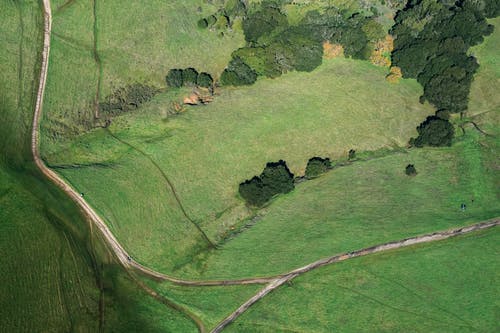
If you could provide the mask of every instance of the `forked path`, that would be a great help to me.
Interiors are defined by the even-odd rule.
[[[225,280],[206,280],[202,281],[178,279],[143,266],[132,259],[112,233],[106,224],[78,192],[69,185],[57,174],[46,166],[40,156],[39,145],[39,124],[41,119],[44,93],[46,83],[50,50],[51,26],[52,18],[50,4],[50,0],[43,0],[44,12],[44,37],[39,84],[36,100],[33,123],[31,148],[34,161],[39,170],[50,180],[66,193],[81,209],[90,222],[99,229],[107,243],[122,265],[127,269],[134,269],[147,276],[181,285],[192,286],[216,286],[254,284],[267,284],[266,286],[221,322],[212,332],[219,332],[255,303],[272,291],[285,283],[302,274],[322,266],[366,255],[412,245],[440,240],[500,225],[500,219],[495,219],[465,227],[418,236],[337,255],[316,261],[310,264],[276,276],[256,278]],[[198,325],[200,331],[204,331],[203,326]]]

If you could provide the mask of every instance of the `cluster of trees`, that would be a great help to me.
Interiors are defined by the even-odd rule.
[[[211,87],[213,83],[213,79],[211,75],[205,72],[198,73],[197,69],[191,68],[184,69],[170,69],[166,77],[166,82],[169,87],[177,88],[181,87],[185,85],[190,86]]]
[[[315,10],[308,12],[302,20],[296,25],[289,25],[288,19],[281,9],[282,1],[265,0],[249,10],[243,21],[243,31],[248,45],[233,52],[231,61],[228,67],[238,64],[237,68],[245,68],[245,72],[252,72],[259,76],[276,77],[290,70],[305,71],[311,71],[320,65],[322,61],[323,49],[322,45],[324,41],[342,45],[346,56],[355,58],[368,59],[371,50],[369,43],[372,38],[378,37],[384,32],[380,25],[372,19],[361,15],[330,8],[321,13]],[[239,85],[252,84],[255,80],[247,80],[248,76],[233,75],[230,80],[226,80],[223,84]],[[224,71],[228,76],[230,69]]]
[[[267,163],[266,166],[260,176],[255,176],[239,185],[239,192],[249,205],[260,207],[275,195],[282,193],[288,193],[294,189],[294,176],[288,168],[285,161],[281,160],[280,161]]]
[[[110,95],[106,97],[104,101],[99,104],[99,111],[104,114],[112,116],[138,108],[143,104],[151,100],[158,91],[156,88],[145,84],[135,83],[120,88],[116,90]]]
[[[391,33],[396,37],[392,54],[392,63],[402,69],[403,77],[410,78],[416,78],[425,90],[420,102],[428,101],[436,106],[441,117],[429,117],[418,127],[419,137],[410,141],[417,146],[430,145],[434,146],[449,145],[453,136],[453,128],[444,115],[466,111],[467,107],[469,91],[474,74],[478,67],[476,59],[468,54],[469,48],[482,42],[484,36],[491,34],[493,27],[487,23],[486,18],[499,15],[500,1],[496,0],[460,0],[455,2],[443,0],[410,0],[405,8],[397,13]]]

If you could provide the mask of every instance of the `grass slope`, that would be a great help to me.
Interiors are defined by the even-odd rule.
[[[42,11],[38,1],[9,1],[0,3],[0,33],[3,38],[3,46],[0,52],[0,70],[3,74],[0,86],[0,273],[2,280],[0,287],[0,332],[98,332],[160,332],[171,331],[196,332],[196,326],[182,315],[147,297],[124,272],[117,268],[102,245],[102,240],[88,232],[88,225],[80,216],[79,210],[59,191],[43,179],[31,163],[30,139],[34,104],[38,83],[42,24]]]
[[[500,283],[499,277],[500,229],[489,230],[438,242],[355,259],[325,267],[296,278],[291,285],[283,286],[259,302],[227,329],[228,332],[310,332],[328,332],[334,331],[349,332],[493,332],[500,329],[498,322]]]
[[[256,276],[280,273],[330,255],[433,231],[466,224],[500,215],[499,191],[495,184],[499,174],[495,169],[496,161],[490,150],[495,146],[495,139],[480,138],[472,131],[450,148],[430,149],[416,149],[366,161],[358,161],[348,166],[335,169],[319,178],[300,184],[288,195],[279,197],[267,208],[260,212],[261,216],[253,226],[224,244],[220,250],[201,256],[189,267],[184,268],[187,275],[199,273],[209,277],[246,276]],[[415,177],[406,176],[404,172],[405,166],[410,163],[415,165],[418,173]],[[464,213],[460,209],[460,203],[466,203],[468,208]]]
[[[480,66],[471,87],[469,107],[468,115],[485,130],[491,133],[498,133],[498,126],[500,123],[500,95],[497,88],[500,83],[500,59],[498,55],[500,54],[500,17],[489,20],[489,23],[494,25],[495,29],[492,35],[486,37],[483,43],[473,48],[472,54],[478,58]]]
[[[222,90],[215,102],[204,108],[192,108],[180,116],[165,118],[165,110],[170,100],[183,92],[170,92],[159,96],[140,111],[116,118],[110,128],[115,135],[136,147],[153,159],[169,177],[189,215],[215,238],[237,221],[247,217],[249,213],[237,195],[237,187],[240,182],[260,172],[267,161],[285,159],[294,173],[302,173],[309,158],[316,155],[336,157],[345,155],[350,148],[365,150],[404,145],[409,136],[415,134],[415,126],[432,110],[417,103],[420,87],[413,81],[404,81],[398,85],[391,85],[384,80],[384,71],[367,63],[344,59],[336,59],[328,62],[312,73],[290,73],[276,80],[264,79],[251,87]],[[131,163],[130,147],[116,142],[102,130],[96,130],[61,146],[61,151],[45,155],[51,165],[84,165],[88,167],[62,169],[58,170],[77,188],[86,194],[90,201],[115,226],[120,215],[121,238],[138,259],[159,268],[171,266],[162,254],[154,259],[155,252],[139,244],[140,240],[135,235],[140,232],[151,244],[160,244],[170,239],[162,230],[169,227],[182,226],[184,222],[170,218],[168,226],[162,225],[168,216],[179,208],[172,204],[172,195],[168,190],[160,191],[158,187],[165,183],[159,172],[153,170],[151,161],[143,156],[136,156]],[[115,167],[103,168],[91,163],[111,163]],[[364,91],[363,95],[353,96],[352,91]],[[189,239],[179,236],[180,241],[190,243]],[[147,214],[145,219],[140,219],[138,214]],[[143,193],[156,193],[151,198]],[[117,199],[118,195],[127,200]]]
[[[198,19],[214,13],[217,7],[201,0],[131,2],[125,5],[119,0],[94,0],[90,1],[71,1],[66,5],[59,3],[52,3],[54,13],[51,63],[49,68],[44,116],[42,124],[42,145],[46,150],[57,144],[63,139],[86,130],[93,121],[95,100],[98,91],[101,100],[118,88],[132,82],[145,82],[161,88],[165,87],[165,76],[170,68],[194,67],[200,71],[207,71],[216,76],[220,74],[230,59],[230,54],[244,42],[242,33],[237,31],[226,33],[223,38],[215,32],[207,30],[200,30],[197,26]]]

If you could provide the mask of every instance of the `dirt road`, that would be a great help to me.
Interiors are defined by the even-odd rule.
[[[212,332],[219,332],[232,322],[250,307],[269,293],[283,284],[304,273],[323,266],[361,256],[417,244],[436,241],[479,230],[493,227],[500,224],[500,219],[496,219],[466,227],[419,236],[379,245],[322,259],[307,265],[277,276],[230,280],[199,281],[179,279],[155,271],[140,264],[133,260],[121,245],[101,218],[80,195],[77,191],[70,186],[58,175],[46,166],[40,156],[39,145],[39,125],[42,114],[44,92],[47,78],[50,48],[51,22],[52,18],[49,0],[43,0],[44,10],[44,38],[39,85],[37,95],[33,122],[31,147],[34,161],[36,165],[43,174],[66,193],[80,208],[89,221],[99,229],[108,245],[119,261],[126,269],[136,270],[145,275],[156,279],[169,281],[176,284],[190,286],[214,286],[256,284],[267,284],[263,289],[243,304],[235,311],[221,322]],[[150,291],[151,294],[157,295],[155,291]],[[204,327],[201,325],[200,331],[204,331]]]

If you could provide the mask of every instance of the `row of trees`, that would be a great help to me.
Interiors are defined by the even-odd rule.
[[[294,176],[287,166],[285,161],[281,160],[277,162],[268,162],[261,174],[245,181],[239,185],[239,193],[246,201],[250,205],[259,207],[263,205],[274,196],[278,194],[291,192],[294,188]],[[307,163],[305,174],[305,178],[314,178],[319,176],[332,168],[331,162],[329,158],[313,157]]]
[[[254,80],[249,78],[258,76],[277,77],[288,71],[311,71],[320,65],[322,61],[324,41],[342,45],[346,56],[361,59],[367,59],[371,53],[370,40],[382,37],[384,33],[382,26],[371,18],[345,11],[329,8],[321,12],[315,10],[309,11],[297,25],[289,25],[288,20],[281,7],[282,2],[269,0],[254,5],[243,20],[243,29],[247,45],[233,52],[231,62],[222,75],[230,78],[230,80],[221,80],[222,84],[239,85],[253,84]],[[238,70],[246,74],[237,76]]]
[[[178,88],[184,86],[198,86],[207,88],[212,86],[213,82],[213,77],[208,73],[204,72],[198,73],[197,69],[191,68],[184,69],[170,69],[166,77],[166,82],[169,87]]]

